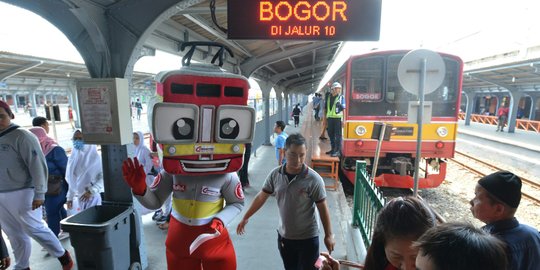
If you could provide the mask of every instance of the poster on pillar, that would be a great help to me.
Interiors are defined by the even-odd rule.
[[[86,79],[77,81],[77,93],[81,119],[81,125],[85,142],[91,144],[119,144],[124,145],[132,142],[132,128],[130,114],[130,104],[128,92],[128,83],[126,79],[118,78],[109,78],[105,79]]]

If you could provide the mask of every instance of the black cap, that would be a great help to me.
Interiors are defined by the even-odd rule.
[[[478,182],[478,184],[488,191],[492,195],[499,200],[505,203],[509,206],[513,208],[518,208],[521,198],[521,189],[522,183],[520,178],[514,174],[508,171],[499,171],[481,178]]]

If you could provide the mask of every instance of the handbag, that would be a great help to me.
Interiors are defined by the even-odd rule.
[[[61,193],[62,185],[64,178],[63,176],[59,175],[49,175],[48,178],[47,187],[47,191],[45,195],[54,196],[58,195]]]

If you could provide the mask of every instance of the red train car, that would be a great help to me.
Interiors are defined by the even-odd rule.
[[[397,73],[399,62],[408,51],[382,51],[350,57],[334,76],[331,82],[340,82],[343,86],[342,93],[345,97],[346,105],[343,118],[344,125],[341,162],[341,173],[354,184],[356,160],[365,160],[371,172],[376,150],[377,140],[372,138],[376,122],[391,124],[393,128],[393,134],[390,141],[383,142],[375,179],[376,185],[388,187],[413,188],[413,175],[416,156],[417,134],[418,129],[417,124],[408,123],[408,107],[409,101],[419,100],[416,96],[405,91],[399,83]],[[458,117],[461,94],[463,63],[459,57],[447,54],[441,54],[446,67],[446,73],[442,85],[432,93],[425,95],[425,100],[433,102],[431,123],[423,125],[421,152],[425,171],[419,182],[419,188],[438,187],[446,177],[446,159],[454,156]]]

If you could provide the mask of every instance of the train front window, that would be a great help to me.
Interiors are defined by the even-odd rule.
[[[217,84],[209,84],[199,83],[196,90],[197,96],[202,97],[220,97],[221,95],[221,85]]]
[[[381,102],[383,95],[383,68],[384,60],[381,56],[372,58],[357,60],[352,63],[351,76],[352,77],[350,91],[350,97],[353,105],[359,103],[366,103]]]
[[[456,102],[458,90],[458,80],[459,66],[456,61],[448,58],[443,58],[446,68],[446,74],[442,83],[435,91],[425,95],[425,101],[432,101],[432,117],[451,117],[455,116],[456,110]],[[408,105],[409,101],[414,101],[418,100],[418,96],[405,91],[401,86],[397,77],[397,70],[400,62],[403,56],[391,56],[388,58],[387,73],[387,94],[385,100],[390,107],[390,109],[394,109],[394,114],[401,116],[407,116]]]
[[[407,116],[409,101],[414,101],[419,100],[417,96],[404,90],[400,84],[397,75],[397,68],[404,54],[389,56],[385,62],[382,57],[362,59],[356,59],[352,64],[351,77],[351,81],[354,86],[351,90],[349,97],[351,104],[349,111],[349,116]],[[433,117],[451,117],[455,116],[456,110],[456,104],[458,89],[459,63],[453,59],[443,58],[446,65],[446,75],[443,82],[440,87],[433,92],[425,95],[425,101],[433,101],[432,114]]]

